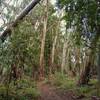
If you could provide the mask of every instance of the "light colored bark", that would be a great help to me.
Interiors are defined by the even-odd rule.
[[[56,32],[52,46],[51,57],[51,65],[53,69],[54,66],[55,54],[55,50],[57,42],[59,30],[59,27],[60,21],[58,21]],[[52,69],[51,69],[51,70],[52,70]]]
[[[45,0],[45,10],[44,21],[43,25],[44,23],[43,29],[43,33],[41,42],[41,46],[40,59],[40,78],[43,78],[44,76],[44,56],[45,46],[45,42],[46,36],[47,28],[48,14],[48,0]]]
[[[27,7],[22,10],[22,11],[16,18],[13,22],[14,23],[12,23],[5,29],[3,33],[2,32],[0,37],[3,42],[5,40],[7,36],[11,34],[11,29],[12,27],[16,27],[17,26],[19,21],[22,20],[33,8],[42,0],[33,0],[26,6]]]
[[[95,57],[94,56],[96,52],[96,50],[97,42],[98,42],[100,35],[98,30],[97,33],[95,37],[92,41],[91,43],[91,47],[92,47],[89,54],[89,59],[86,66],[85,67],[84,71],[82,71],[80,77],[78,81],[78,85],[88,84],[87,83],[89,82],[89,78],[91,67],[92,66],[93,66],[94,59]],[[99,28],[99,30],[100,30],[100,29]]]
[[[68,41],[65,41],[63,47],[62,60],[61,69],[62,73],[63,73],[66,66],[66,55],[68,43]]]
[[[80,76],[80,48],[76,48],[75,53],[75,68],[78,76],[79,74]]]

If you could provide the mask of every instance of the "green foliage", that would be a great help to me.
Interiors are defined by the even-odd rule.
[[[75,79],[72,79],[65,75],[66,74],[58,73],[58,72],[53,76],[55,77],[51,80],[51,84],[52,84],[58,87],[58,88],[67,89],[73,89],[75,86]]]
[[[3,69],[4,70],[3,74],[5,75],[6,81],[5,85],[2,85],[1,83],[0,92],[0,100],[3,100],[8,98],[10,100],[33,100],[39,96],[39,92],[37,91],[36,86],[33,80],[32,80],[28,77],[24,77],[20,80],[15,81],[11,80],[10,79],[10,84],[8,78],[9,79],[11,72],[10,74],[12,64],[15,64],[16,66],[16,68],[22,68],[25,75],[33,76],[32,75],[32,67],[38,67],[33,65],[38,64],[39,54],[39,39],[37,34],[33,32],[33,28],[29,22],[28,21],[24,21],[20,26],[13,30],[11,37],[7,39],[8,40],[4,43],[0,43],[0,65]]]
[[[30,75],[31,72],[32,74],[32,67],[33,69],[34,65],[38,65],[39,55],[39,48],[40,50],[39,45],[39,35],[33,32],[33,27],[31,25],[28,21],[24,21],[20,26],[15,29],[14,29],[12,34],[10,38],[8,38],[8,39],[5,43],[1,44],[3,43],[0,43],[0,64],[4,69],[5,67],[7,71],[6,72],[8,71],[9,72],[8,70],[10,70],[12,64],[15,64],[17,68],[24,68],[25,71],[26,69],[26,73]]]
[[[37,99],[40,94],[36,87],[36,85],[34,81],[29,79],[24,79],[26,78],[19,80],[15,83],[13,81],[9,84],[9,88],[7,89],[6,85],[1,84],[0,87],[0,97],[3,97],[1,98],[3,99],[0,98],[0,100],[2,100],[9,98],[7,99],[12,100],[17,100],[15,99],[22,100],[37,100]],[[8,90],[8,94],[7,96],[7,92]]]
[[[97,21],[98,23],[100,22],[97,17],[97,13],[99,13],[97,10],[98,6],[97,5],[97,1],[93,0],[86,0],[88,1],[84,0],[57,0],[58,4],[58,9],[59,7],[59,5],[63,7],[65,7],[65,14],[62,19],[63,20],[67,21],[66,22],[67,29],[73,27],[75,27],[75,30],[73,31],[77,31],[74,33],[78,32],[79,35],[75,34],[75,38],[72,39],[75,39],[76,37],[76,44],[80,44],[77,42],[82,42],[79,40],[82,40],[82,34],[81,34],[83,30],[83,21],[82,23],[83,18],[87,18],[87,24],[89,32],[93,33],[92,35],[94,36],[94,32],[95,34],[97,30],[94,31],[95,28],[96,30],[96,25]],[[91,39],[92,41],[92,38]]]
[[[91,85],[87,85],[79,87],[76,85],[76,82],[77,78],[76,77],[72,78],[69,78],[69,77],[65,75],[60,73],[56,73],[53,78],[54,79],[48,80],[50,81],[46,83],[49,83],[57,87],[58,88],[62,89],[66,91],[71,90],[75,92],[76,94],[76,95],[80,96],[81,95],[85,95],[87,98],[93,96],[100,96],[100,92],[98,92],[99,90],[97,84],[97,80],[95,79],[91,79],[90,83],[89,84]]]
[[[84,86],[80,87],[76,89],[78,95],[79,94],[89,95],[91,91],[94,91],[94,88],[92,87],[87,86]]]
[[[67,77],[64,75],[60,73],[56,73],[54,77],[54,85],[59,86],[60,86],[64,83],[63,82],[67,81]]]
[[[97,79],[91,79],[89,83],[91,85],[87,85],[75,88],[75,90],[78,96],[79,95],[83,94],[87,97],[94,96],[100,96],[99,87],[97,84],[98,84],[98,83]]]

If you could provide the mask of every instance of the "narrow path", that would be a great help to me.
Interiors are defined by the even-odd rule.
[[[39,91],[41,92],[41,96],[40,96],[39,100],[77,100],[73,98],[73,94],[70,90],[70,92],[62,93],[61,91],[57,91],[54,87],[47,84],[45,84],[39,83],[38,86]]]

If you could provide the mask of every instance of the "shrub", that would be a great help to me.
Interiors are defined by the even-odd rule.
[[[75,79],[69,78],[67,78],[69,77],[64,74],[60,73],[57,72],[54,76],[53,80],[51,80],[51,84],[52,84],[58,87],[58,88],[67,89],[71,89],[75,87]]]
[[[37,99],[40,94],[37,89],[36,87],[36,83],[33,81],[29,79],[25,79],[24,77],[24,79],[16,81],[16,86],[13,81],[9,84],[8,91],[8,96],[7,93],[7,86],[2,84],[0,86],[0,100],[7,100],[5,99],[10,100],[37,100]]]

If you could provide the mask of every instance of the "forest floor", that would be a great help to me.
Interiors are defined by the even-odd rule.
[[[41,96],[40,94],[39,100],[85,100],[84,97],[85,96],[82,96],[78,98],[73,91],[69,90],[71,91],[64,91],[60,90],[55,87],[50,85],[51,84],[45,84],[40,82],[38,85],[38,89],[39,89]]]

